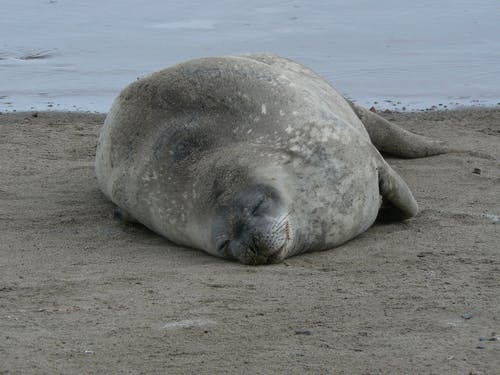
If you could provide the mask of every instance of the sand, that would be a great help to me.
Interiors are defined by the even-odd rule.
[[[112,206],[98,190],[92,166],[97,132],[104,115],[69,113],[22,113],[0,114],[0,374],[420,374],[500,374],[500,121],[500,109],[384,114],[390,119],[415,132],[439,138],[471,151],[411,160],[389,159],[390,164],[406,179],[422,209],[416,218],[402,223],[377,224],[361,236],[340,247],[325,252],[300,255],[277,265],[251,267],[215,258],[201,252],[176,246],[141,226],[122,223],[112,218]]]

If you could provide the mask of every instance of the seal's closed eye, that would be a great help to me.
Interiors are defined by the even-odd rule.
[[[252,215],[257,215],[259,212],[259,210],[263,205],[266,200],[265,196],[261,196],[261,197],[257,202],[254,207],[252,211]]]

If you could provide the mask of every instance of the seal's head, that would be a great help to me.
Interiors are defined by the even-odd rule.
[[[292,230],[289,220],[289,212],[284,198],[277,189],[269,185],[261,184],[256,184],[239,190],[226,202],[218,207],[216,211],[216,218],[213,223],[212,232],[212,239],[216,252],[223,257],[237,260],[245,264],[250,264],[254,265],[280,262],[287,256],[292,244]]]

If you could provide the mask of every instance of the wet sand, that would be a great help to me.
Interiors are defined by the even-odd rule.
[[[421,207],[418,217],[402,223],[377,224],[361,236],[340,247],[325,252],[300,255],[277,265],[252,267],[222,260],[197,251],[176,246],[141,226],[122,223],[112,218],[112,206],[98,190],[93,170],[96,133],[105,116],[79,113],[13,113],[0,115],[0,374],[164,374],[418,374],[492,374],[500,372],[500,109],[470,109],[457,111],[383,114],[414,132],[446,140],[453,146],[471,151],[411,160],[389,158],[389,163],[405,178]]]

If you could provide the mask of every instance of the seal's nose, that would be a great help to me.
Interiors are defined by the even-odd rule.
[[[229,244],[229,250],[233,257],[244,263],[251,264],[261,264],[272,263],[275,258],[282,248],[285,241],[285,237],[281,232],[275,230],[275,226],[276,222],[275,218],[258,216],[254,214],[235,224],[233,228],[232,239]]]
[[[269,231],[269,225],[265,225],[265,227],[261,228],[257,228],[250,226],[239,233],[239,235],[234,235],[235,240],[243,247],[246,248],[248,255],[253,256],[259,256],[268,257],[272,252],[272,247],[270,242],[265,240],[271,236],[265,231]]]
[[[266,246],[258,246],[253,244],[249,245],[244,244],[238,241],[231,241],[229,246],[229,250],[234,258],[245,264],[256,265],[263,264],[272,263],[274,258],[274,251],[270,248]]]

